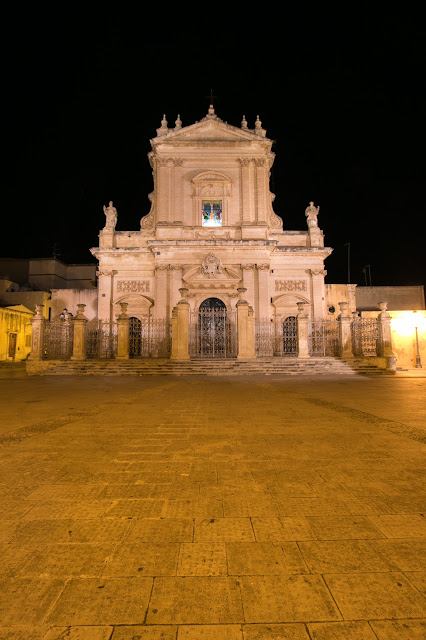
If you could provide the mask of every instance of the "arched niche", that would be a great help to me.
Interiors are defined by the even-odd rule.
[[[284,293],[272,298],[272,304],[275,310],[275,317],[278,321],[282,321],[289,317],[297,316],[298,312],[297,302],[302,302],[307,305],[306,307],[306,311],[309,315],[310,303],[309,299],[304,296],[292,293]]]
[[[121,311],[120,303],[128,303],[127,314],[129,317],[142,318],[151,315],[154,304],[154,300],[146,296],[139,294],[132,293],[130,294],[124,295],[115,301],[113,309],[114,317],[116,318],[120,315]]]

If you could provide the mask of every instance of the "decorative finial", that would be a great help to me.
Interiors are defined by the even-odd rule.
[[[210,104],[208,111],[207,117],[213,117],[215,116],[215,112],[213,104]]]
[[[161,121],[161,126],[158,130],[157,128],[157,135],[160,136],[166,135],[168,132],[168,124],[165,113],[164,115],[163,113],[163,118]]]
[[[260,136],[265,137],[266,135],[266,129],[265,131],[262,127],[262,123],[259,118],[259,116],[258,114],[255,123],[255,134]]]
[[[248,125],[244,114],[243,117],[241,124],[241,128],[243,129],[247,129],[248,127]]]
[[[180,118],[180,117],[179,113],[175,122],[175,129],[178,130],[182,128],[182,122]]]

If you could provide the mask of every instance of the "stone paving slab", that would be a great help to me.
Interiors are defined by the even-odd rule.
[[[426,478],[422,423],[411,407],[426,397],[426,379],[354,379],[349,380],[254,378],[179,379],[153,378],[114,380],[36,378],[2,379],[0,402],[17,396],[17,407],[0,413],[0,537],[0,640],[199,640],[312,640],[424,638],[426,611]],[[35,401],[33,415],[25,404],[25,397]]]

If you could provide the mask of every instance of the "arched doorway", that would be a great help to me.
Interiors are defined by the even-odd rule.
[[[290,356],[297,356],[297,318],[294,316],[289,316],[284,320],[283,325],[283,355]]]
[[[225,303],[217,298],[213,297],[207,299],[201,303],[198,314],[197,329],[196,351],[198,356],[203,357],[225,357],[230,355],[230,329],[227,310]]]
[[[140,319],[133,316],[129,318],[129,357],[140,357],[142,354],[142,323]]]

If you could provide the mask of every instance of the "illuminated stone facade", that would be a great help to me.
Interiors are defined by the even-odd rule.
[[[303,231],[284,230],[282,219],[272,210],[274,197],[269,188],[270,171],[274,160],[273,141],[268,139],[258,117],[252,130],[244,118],[240,127],[232,126],[219,119],[212,106],[200,122],[183,127],[179,117],[171,129],[164,117],[151,146],[149,158],[153,173],[154,189],[150,196],[151,210],[142,218],[139,231],[116,231],[117,211],[111,201],[105,208],[106,223],[99,236],[99,247],[90,250],[98,260],[98,319],[114,320],[120,315],[120,303],[126,302],[129,316],[140,318],[148,315],[158,319],[171,319],[173,309],[180,299],[179,288],[186,287],[191,311],[196,314],[202,302],[211,297],[221,300],[229,312],[233,311],[238,300],[237,288],[246,288],[245,298],[254,311],[254,318],[282,322],[289,316],[297,316],[297,303],[304,302],[311,321],[327,317],[324,280],[324,261],[332,250],[324,246],[323,234],[318,225],[318,208],[311,202],[305,212],[307,228]]]

